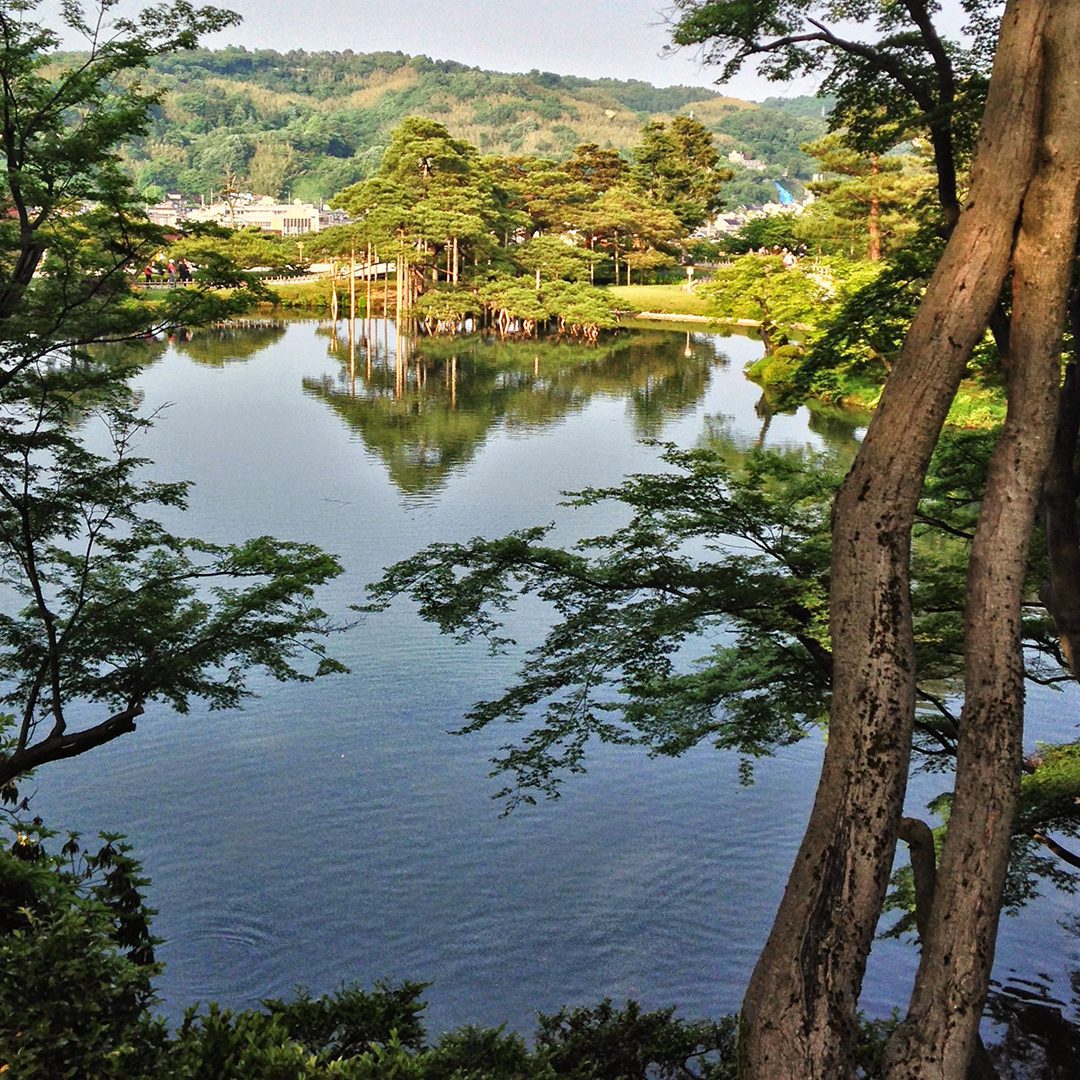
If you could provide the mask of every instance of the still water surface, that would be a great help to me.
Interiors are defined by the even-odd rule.
[[[764,938],[808,812],[822,749],[814,738],[761,765],[755,786],[739,787],[736,758],[703,748],[676,760],[649,760],[636,750],[597,748],[586,776],[571,780],[562,799],[501,816],[486,760],[513,732],[493,731],[465,738],[448,735],[474,700],[501,689],[513,662],[442,638],[403,604],[333,643],[353,674],[301,686],[259,681],[259,698],[241,713],[150,714],[136,733],[79,761],[43,769],[35,807],[52,826],[126,831],[150,874],[167,972],[160,987],[170,1017],[197,1000],[244,1007],[303,985],[320,994],[351,980],[430,980],[428,1022],[433,1032],[468,1022],[532,1031],[534,1011],[627,996],[701,1016],[733,1010]],[[340,556],[348,570],[323,597],[330,612],[344,613],[385,565],[434,540],[456,540],[554,520],[560,543],[610,527],[622,520],[613,506],[571,512],[560,506],[560,493],[656,466],[655,438],[690,447],[709,437],[737,450],[761,443],[798,453],[826,446],[850,451],[858,436],[857,417],[758,416],[759,391],[741,373],[761,348],[751,339],[642,328],[595,349],[427,342],[396,351],[394,327],[378,321],[349,351],[345,327],[298,323],[162,343],[137,383],[149,410],[167,406],[145,447],[163,477],[196,482],[182,530],[222,542],[260,533],[317,543]],[[1035,978],[1068,999],[1067,973],[1080,967],[1080,940],[1060,930],[1070,905],[1053,896],[1003,927],[998,976]],[[883,941],[872,957],[863,1007],[879,1016],[897,1004],[915,959],[910,946]],[[1033,736],[1066,738],[1073,727],[1056,696],[1034,701]],[[524,646],[537,641],[544,615],[527,609],[515,627]],[[934,779],[914,786],[914,810],[937,790]]]

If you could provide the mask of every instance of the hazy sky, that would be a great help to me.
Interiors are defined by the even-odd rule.
[[[374,51],[385,50],[424,55],[496,71],[519,72],[535,69],[596,78],[640,79],[661,86],[682,84],[712,87],[718,72],[702,66],[690,48],[666,57],[661,54],[670,39],[664,13],[670,10],[670,0],[199,0],[236,11],[244,17],[241,26],[205,40],[208,46],[241,45],[250,48]],[[736,96],[759,99],[785,90],[747,74],[723,90]],[[118,9],[128,15],[147,3],[122,0]],[[48,9],[56,10],[56,0],[44,0],[39,15],[48,23]],[[812,92],[813,86],[805,85],[786,92]],[[78,49],[80,41],[65,39],[66,46]]]
[[[237,11],[245,17],[241,27],[215,38],[213,44],[234,43],[254,47],[354,50],[358,52],[390,50],[456,61],[493,70],[517,72],[534,69],[594,77],[638,78],[659,85],[712,85],[717,72],[702,68],[689,49],[667,58],[660,55],[670,36],[664,20],[665,0],[376,0],[223,0],[221,5]]]
[[[199,0],[237,11],[244,17],[241,26],[205,40],[213,48],[232,43],[250,48],[374,51],[389,50],[455,61],[495,71],[520,72],[534,69],[598,78],[641,79],[659,86],[678,84],[714,86],[718,71],[701,65],[693,49],[662,55],[670,36],[665,14],[671,10],[671,0]],[[751,69],[718,90],[754,100],[780,93],[813,93],[813,82],[786,87],[756,78]],[[962,22],[958,0],[943,0],[940,25],[947,30],[956,30]],[[128,15],[151,0],[120,0],[118,10]],[[57,0],[43,0],[39,15],[47,22],[49,9],[56,10]],[[68,47],[79,48],[79,41],[66,41]]]

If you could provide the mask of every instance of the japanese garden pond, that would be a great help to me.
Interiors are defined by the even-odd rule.
[[[487,758],[515,732],[452,736],[468,706],[507,684],[515,659],[443,638],[403,602],[334,639],[331,650],[353,673],[298,685],[259,680],[257,697],[244,711],[175,715],[151,707],[136,733],[80,759],[43,768],[33,806],[52,827],[126,832],[146,867],[167,969],[159,988],[171,1019],[196,1000],[241,1007],[306,986],[316,993],[377,979],[429,981],[429,1031],[475,1022],[531,1032],[535,1011],[633,997],[651,1006],[674,1004],[687,1016],[734,1011],[776,908],[816,784],[822,741],[811,738],[759,764],[754,785],[740,786],[738,758],[704,746],[677,759],[651,759],[633,748],[598,747],[559,799],[501,814]],[[162,478],[194,480],[189,511],[175,529],[220,542],[264,534],[316,543],[340,556],[347,570],[322,597],[325,609],[344,618],[382,568],[434,540],[461,540],[555,520],[554,540],[563,543],[616,526],[622,511],[606,503],[573,512],[561,504],[562,493],[658,467],[658,440],[688,447],[710,441],[736,454],[761,443],[799,455],[815,448],[855,449],[862,417],[806,412],[769,416],[743,370],[761,351],[756,340],[687,329],[631,328],[597,346],[402,339],[400,356],[392,323],[360,323],[351,348],[346,324],[295,322],[195,334],[149,344],[156,356],[135,381],[148,410],[165,408],[143,447]],[[1080,967],[1080,936],[1061,925],[1074,918],[1070,899],[1051,893],[1002,925],[995,978],[1070,1002],[1069,975]],[[875,945],[862,1003],[872,1016],[899,1006],[915,962],[914,946],[889,940]],[[1044,691],[1031,700],[1028,740],[1074,737],[1069,699]],[[539,639],[546,615],[527,604],[513,625],[523,648]],[[942,785],[940,776],[915,780],[908,801],[916,813]]]

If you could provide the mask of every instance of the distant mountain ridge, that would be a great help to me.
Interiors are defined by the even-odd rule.
[[[640,140],[640,128],[650,120],[690,112],[714,133],[723,151],[736,150],[765,163],[778,175],[807,176],[812,165],[798,147],[825,132],[825,122],[807,102],[795,109],[760,106],[699,87],[676,86],[657,88],[644,81],[588,78],[535,71],[524,74],[505,74],[398,52],[280,52],[232,47],[159,57],[144,81],[164,91],[147,136],[124,149],[124,158],[141,188],[197,194],[220,188],[226,174],[258,192],[320,200],[373,173],[394,127],[407,115],[420,115],[442,122],[456,137],[468,140],[483,153],[564,158],[581,142],[628,151]]]

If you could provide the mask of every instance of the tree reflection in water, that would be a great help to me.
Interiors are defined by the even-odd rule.
[[[494,428],[529,430],[552,425],[598,396],[626,400],[639,439],[659,438],[665,423],[700,404],[714,369],[729,364],[714,335],[632,327],[591,346],[559,340],[498,340],[479,337],[431,338],[396,334],[392,322],[359,322],[353,345],[334,323],[321,329],[330,353],[341,365],[337,374],[303,381],[304,392],[327,403],[386,465],[397,488],[411,494],[438,490],[452,471],[471,460]],[[855,422],[841,436],[842,441],[852,440]]]

